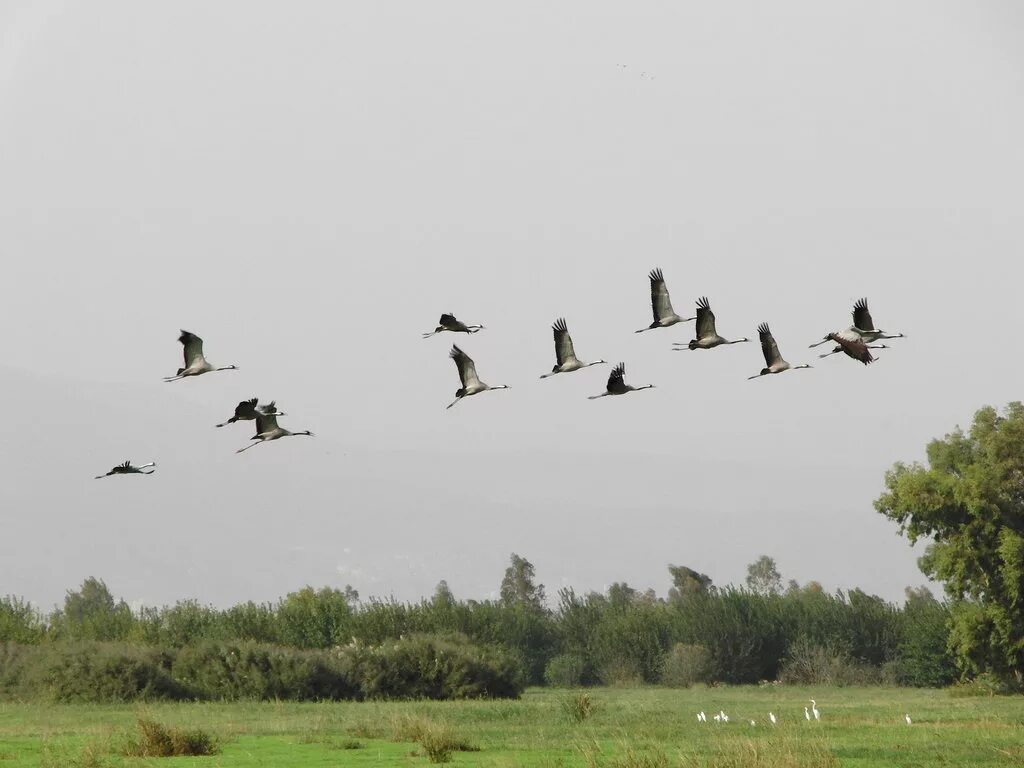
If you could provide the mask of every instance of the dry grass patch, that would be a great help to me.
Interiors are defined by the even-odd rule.
[[[219,754],[220,748],[217,738],[200,728],[190,730],[162,725],[154,720],[142,717],[137,720],[138,735],[134,738],[130,737],[124,747],[123,754],[130,757],[156,757],[205,756]]]

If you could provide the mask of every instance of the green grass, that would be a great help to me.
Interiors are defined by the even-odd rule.
[[[318,703],[159,704],[115,706],[0,704],[0,766],[111,768],[115,766],[275,766],[429,766],[424,734],[441,734],[452,746],[449,765],[554,768],[799,768],[843,766],[914,768],[1024,765],[1024,697],[953,697],[946,691],[870,688],[809,689],[776,686],[678,689],[590,689],[594,711],[580,723],[565,715],[567,691],[533,689],[518,701],[370,703]],[[204,730],[217,738],[222,752],[212,757],[142,758],[124,756],[124,741],[134,733],[139,716],[173,727]],[[722,708],[731,716],[729,725],[697,724],[696,713],[702,708],[710,715]],[[823,718],[821,723],[805,723],[802,709],[814,695]],[[781,718],[778,728],[767,724],[769,710]],[[904,713],[911,713],[914,725],[904,723]]]

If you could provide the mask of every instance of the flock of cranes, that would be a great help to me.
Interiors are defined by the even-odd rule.
[[[224,422],[214,425],[219,428],[240,421],[256,421],[256,433],[250,440],[257,441],[236,450],[240,453],[264,442],[268,442],[289,436],[314,436],[309,430],[293,432],[278,425],[277,417],[286,415],[276,407],[275,400],[261,406],[256,397],[238,403],[232,416]],[[184,366],[178,369],[175,375],[164,378],[165,383],[216,371],[237,370],[237,365],[215,367],[205,359],[202,338],[188,331],[182,330],[178,340],[183,345]],[[127,461],[114,467],[104,475],[97,475],[96,480],[113,475],[136,474],[152,474],[156,465],[153,461],[137,467]]]
[[[747,337],[728,339],[718,334],[715,315],[706,296],[696,301],[696,314],[692,317],[682,317],[675,312],[663,273],[658,267],[649,273],[653,320],[650,325],[634,332],[638,333],[696,320],[695,338],[686,343],[674,343],[673,351],[709,350],[720,346],[750,342]],[[829,333],[811,349],[832,340],[835,345],[832,350],[818,356],[824,358],[840,352],[866,365],[876,360],[870,350],[889,347],[872,342],[903,337],[902,333],[889,334],[875,327],[866,299],[862,298],[855,303],[853,311],[853,324],[844,330]],[[573,343],[565,318],[558,318],[552,326],[556,362],[550,373],[541,374],[541,379],[605,363],[604,359],[585,363],[576,356]],[[457,345],[453,345],[449,355],[455,362],[461,385],[448,409],[464,398],[490,390],[507,389],[509,385],[488,385],[479,378],[474,360]],[[792,370],[812,368],[806,363],[792,365],[782,357],[777,343],[767,323],[762,322],[757,329],[766,366],[748,380]],[[620,395],[651,388],[656,385],[633,386],[625,383],[625,364],[620,362],[612,368],[604,392],[588,397],[594,399],[612,395]],[[424,339],[443,332],[474,334],[485,328],[482,324],[470,325],[460,321],[451,313],[444,313],[434,331],[422,334]]]
[[[655,268],[649,274],[653,322],[645,328],[638,329],[636,333],[695,321],[695,338],[684,344],[674,343],[673,351],[707,350],[721,346],[750,342],[747,337],[728,339],[718,334],[715,315],[707,297],[699,297],[694,317],[682,317],[674,311],[662,269]],[[866,299],[861,298],[854,304],[852,325],[843,330],[829,333],[811,349],[830,341],[836,344],[831,351],[818,355],[822,358],[841,353],[866,365],[876,360],[870,350],[888,347],[874,342],[903,337],[903,333],[886,333],[874,325]],[[260,405],[256,397],[238,403],[232,417],[216,427],[221,427],[240,421],[256,421],[256,432],[250,440],[256,441],[237,450],[238,454],[262,443],[290,436],[313,436],[309,430],[293,432],[279,426],[277,418],[286,414],[277,409],[275,401]],[[555,351],[555,364],[549,373],[541,374],[541,379],[607,363],[603,358],[586,363],[577,357],[565,318],[558,318],[552,326]],[[178,340],[183,346],[184,366],[163,380],[169,382],[217,371],[237,370],[237,365],[215,367],[205,358],[202,339],[193,333],[182,330]],[[507,384],[490,385],[480,379],[473,359],[457,345],[453,345],[449,355],[456,365],[461,385],[448,409],[467,397],[491,390],[509,389]],[[762,322],[757,329],[766,366],[748,380],[792,370],[811,368],[807,363],[792,365],[783,358],[768,323]],[[654,388],[654,384],[635,386],[625,383],[625,363],[619,362],[613,367],[607,380],[605,391],[587,398],[593,400]],[[475,334],[484,329],[484,325],[463,323],[451,313],[441,314],[435,330],[422,334],[425,339],[444,332]],[[97,478],[127,474],[152,474],[156,465],[152,462],[137,467],[126,461]]]

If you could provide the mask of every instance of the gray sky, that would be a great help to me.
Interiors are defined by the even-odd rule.
[[[190,597],[220,605],[276,598],[309,582],[416,600],[444,577],[459,598],[493,593],[512,550],[529,558],[551,594],[562,584],[598,591],[616,579],[666,592],[668,563],[688,564],[722,584],[742,581],[747,563],[767,552],[787,577],[901,597],[904,585],[923,583],[913,551],[870,506],[892,461],[922,458],[926,441],[968,421],[976,407],[1019,399],[1024,364],[1014,348],[1023,275],[1024,9],[1012,2],[583,3],[5,3],[0,11],[0,226],[7,350],[1,371],[6,423],[0,443],[0,588],[48,607],[91,574],[128,600],[160,604]],[[847,324],[853,299],[867,295],[877,324],[908,333],[869,368],[834,356],[812,370],[747,382],[764,364],[756,343],[675,355],[670,344],[691,339],[693,324],[633,335],[650,321],[647,271],[661,265],[679,313],[709,295],[723,335],[756,337],[756,324],[768,320],[787,360],[818,363],[807,344]],[[627,361],[627,381],[659,387],[627,397],[587,401],[604,387],[607,366],[538,381],[554,362],[549,323],[564,314],[581,357]],[[318,434],[234,453],[252,435],[251,423],[215,430],[241,398],[278,399],[285,426]],[[455,339],[475,358],[483,380],[513,386],[445,409],[459,383],[446,351]],[[210,361],[241,368],[164,385],[180,362],[179,327],[203,336]],[[420,338],[443,310],[488,327],[477,336]],[[123,459],[159,462],[152,477],[91,479]],[[951,313],[972,308],[982,325]]]

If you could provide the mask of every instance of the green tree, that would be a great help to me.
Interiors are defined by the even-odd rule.
[[[89,576],[78,591],[70,590],[66,593],[63,610],[55,613],[53,622],[60,637],[68,639],[109,641],[126,639],[131,631],[134,620],[129,606],[122,600],[116,601],[103,581]]]
[[[1024,677],[1024,405],[1016,401],[1007,406],[1003,417],[990,407],[979,409],[967,434],[959,429],[927,444],[927,465],[897,463],[885,476],[886,491],[875,501],[876,510],[900,525],[900,531],[913,543],[924,538],[930,540],[919,564],[924,573],[943,582],[952,601],[950,646],[962,671],[971,674],[986,670],[1019,681]]]
[[[0,597],[0,643],[9,642],[25,644],[33,644],[38,642],[43,636],[45,629],[42,618],[37,610],[28,602],[12,595]]]
[[[527,560],[512,552],[510,564],[506,570],[500,588],[500,595],[502,603],[508,606],[518,605],[543,611],[545,596],[543,584],[535,584],[535,573],[534,566]]]
[[[902,616],[897,669],[901,683],[921,687],[941,687],[952,682],[956,668],[948,650],[950,612],[947,605],[939,603],[927,587],[922,586],[918,590],[909,587],[905,590],[906,600]]]
[[[435,608],[451,610],[456,604],[456,600],[449,586],[446,581],[442,579],[436,586],[432,600],[432,604]]]
[[[349,590],[343,591],[327,587],[317,590],[308,585],[297,592],[291,593],[278,604],[278,634],[282,643],[299,648],[324,648],[347,641],[345,634],[351,614]]]
[[[712,590],[712,579],[706,575],[684,566],[669,565],[668,569],[672,579],[673,585],[670,589],[668,595],[670,602],[681,603],[690,597],[707,594]]]
[[[620,609],[624,609],[630,606],[637,598],[637,591],[624,582],[614,582],[608,587],[607,598],[611,606]]]
[[[746,584],[750,590],[760,594],[778,594],[782,589],[782,580],[774,559],[767,555],[763,555],[755,561],[749,564],[747,568]]]

